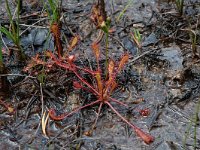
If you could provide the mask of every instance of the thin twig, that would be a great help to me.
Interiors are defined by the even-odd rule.
[[[26,32],[26,31],[32,27],[32,28],[36,28],[49,29],[49,27],[37,26],[35,26],[36,24],[40,22],[48,19],[49,18],[41,18],[43,19],[39,20],[31,25],[21,24],[19,24],[19,25],[27,27],[25,30],[20,33],[20,36]]]
[[[40,87],[41,99],[42,107],[42,111],[41,113],[43,116],[44,112],[44,100],[43,96],[42,83],[40,83]]]
[[[2,76],[19,76],[29,78],[36,79],[36,77],[31,76],[27,75],[17,74],[0,74],[0,78]]]
[[[133,64],[134,62],[147,54],[149,54],[149,53],[154,51],[155,50],[157,49],[153,49],[148,51],[147,51],[140,55],[134,58],[130,61],[129,60],[129,64]]]

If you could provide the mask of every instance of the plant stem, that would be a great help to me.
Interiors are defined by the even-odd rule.
[[[57,116],[56,115],[56,114],[54,109],[50,109],[49,112],[49,114],[52,119],[57,121],[62,120],[65,118],[66,118],[79,111],[80,110],[85,108],[96,104],[101,102],[101,100],[97,100],[95,101],[90,103],[83,106],[77,108],[69,113],[67,112],[61,115]]]
[[[128,105],[123,103],[124,102],[121,102],[111,97],[107,97],[112,101],[115,102],[126,107],[128,107]]]
[[[74,72],[74,73],[81,81],[82,82],[90,88],[95,94],[99,96],[100,95],[98,91],[95,89],[86,81],[75,71]]]
[[[106,32],[105,35],[106,33],[106,60],[105,65],[108,69],[108,58],[109,60],[108,56],[108,52],[109,40],[108,42],[109,33]],[[107,74],[108,72],[106,68],[106,71],[105,72],[106,76],[107,78]]]

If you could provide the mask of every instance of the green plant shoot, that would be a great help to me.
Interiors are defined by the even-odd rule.
[[[134,29],[133,31],[133,35],[131,32],[131,34],[133,38],[133,39],[137,45],[139,49],[140,47],[141,49],[141,43],[142,37],[138,29]]]
[[[127,4],[124,8],[120,13],[117,18],[116,21],[119,22],[119,21],[124,14],[131,4],[132,4],[133,0],[129,0]]]
[[[183,13],[183,8],[184,0],[175,0],[176,6],[181,16]]]

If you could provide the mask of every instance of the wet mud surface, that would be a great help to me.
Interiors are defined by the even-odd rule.
[[[7,73],[2,74],[1,77],[7,77],[9,85],[9,92],[6,92],[1,89],[0,94],[1,100],[16,110],[9,112],[4,106],[0,106],[0,149],[10,150],[17,149],[56,149],[105,150],[167,150],[200,149],[200,132],[199,119],[200,111],[196,109],[200,104],[200,63],[199,59],[200,45],[200,2],[197,0],[185,0],[184,5],[184,15],[180,16],[176,8],[175,3],[162,0],[159,1],[133,0],[118,22],[116,19],[127,4],[127,0],[111,0],[106,2],[107,15],[111,17],[111,27],[114,31],[109,36],[109,57],[116,61],[125,53],[129,53],[130,58],[124,69],[117,77],[118,85],[117,91],[113,92],[112,97],[128,105],[128,109],[115,103],[112,104],[123,116],[146,132],[155,137],[155,141],[149,145],[145,144],[135,133],[131,128],[127,125],[106,105],[103,106],[97,122],[96,127],[90,135],[90,132],[96,118],[98,109],[98,105],[86,108],[61,121],[55,121],[49,118],[46,129],[47,136],[43,135],[41,121],[43,113],[51,108],[56,108],[58,114],[63,112],[67,112],[95,100],[93,95],[87,92],[81,92],[73,88],[74,75],[66,72],[66,70],[55,65],[50,69],[47,67],[43,69],[41,64],[34,67],[28,67],[32,63],[31,58],[39,54],[42,59],[44,49],[54,51],[54,43],[52,35],[49,32],[49,22],[48,17],[43,14],[43,4],[37,1],[24,2],[25,11],[22,16],[36,12],[41,12],[39,15],[22,18],[20,23],[21,43],[25,53],[30,58],[25,63],[19,64],[14,56],[9,56],[11,55],[5,45],[3,47],[4,62],[8,69]],[[62,2],[62,25],[61,34],[63,41],[64,51],[67,51],[70,40],[74,35],[80,35],[80,40],[77,45],[70,53],[78,57],[77,64],[83,67],[90,67],[95,65],[95,58],[91,48],[91,44],[98,36],[100,31],[96,29],[90,18],[90,14],[93,1],[78,1],[70,0]],[[4,5],[6,1],[3,0],[0,9],[1,11],[0,18],[1,27],[9,23]],[[142,36],[140,49],[132,38],[133,29],[138,29]],[[12,49],[14,45],[4,34],[1,39],[8,48]],[[191,35],[191,31],[195,32],[196,37],[195,50],[192,48]],[[100,44],[102,52],[106,49],[105,46],[106,41],[104,36]],[[105,54],[102,54],[100,63],[103,67],[106,58]],[[10,2],[13,12],[16,5]],[[91,77],[85,76],[89,81]],[[44,84],[40,84],[42,80]]]

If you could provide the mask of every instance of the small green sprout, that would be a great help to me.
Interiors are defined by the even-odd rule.
[[[134,29],[133,31],[134,32],[130,34],[132,35],[134,42],[135,40],[136,45],[137,43],[138,48],[141,48],[141,43],[142,37],[138,29]]]
[[[183,16],[183,8],[184,0],[175,0],[176,6],[181,16],[182,14]]]
[[[124,8],[120,13],[117,18],[116,21],[119,22],[119,21],[124,14],[131,4],[132,4],[133,0],[129,0],[127,4]]]

